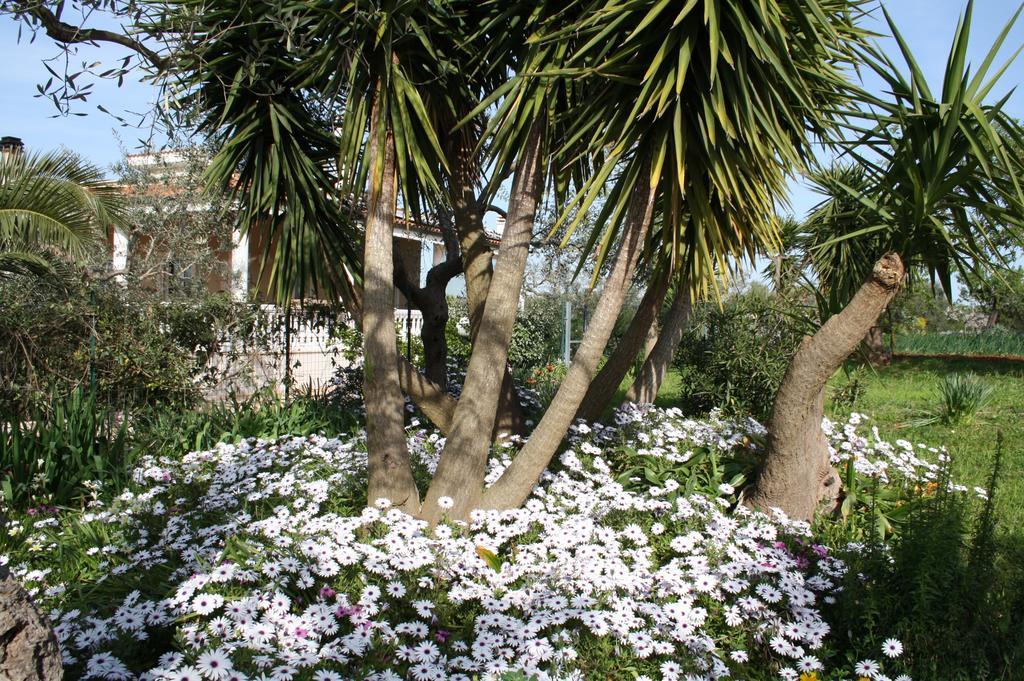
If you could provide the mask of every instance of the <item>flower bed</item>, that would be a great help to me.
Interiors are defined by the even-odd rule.
[[[608,678],[630,672],[643,679],[825,679],[830,630],[823,611],[840,590],[847,568],[828,547],[815,543],[807,525],[734,507],[735,487],[720,476],[706,476],[715,493],[687,491],[688,478],[636,476],[627,463],[639,459],[664,460],[683,473],[700,460],[702,469],[743,458],[762,433],[755,422],[684,419],[678,411],[628,409],[617,414],[615,427],[576,427],[569,447],[521,510],[474,513],[468,528],[446,523],[432,529],[383,503],[363,509],[358,498],[366,480],[361,437],[334,439],[317,436],[225,445],[179,458],[148,456],[135,471],[135,485],[107,507],[13,522],[9,529],[7,562],[55,622],[69,676],[91,678],[211,679],[335,679]],[[837,457],[910,484],[934,478],[936,468],[907,448],[860,436],[854,423],[830,430]],[[432,470],[442,441],[437,433],[413,429],[409,438],[420,472]],[[863,677],[883,679],[877,664],[866,659],[854,670]],[[491,481],[507,463],[510,446],[491,461]],[[896,641],[885,652],[899,655]]]

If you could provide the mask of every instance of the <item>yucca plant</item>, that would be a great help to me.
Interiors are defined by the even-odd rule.
[[[428,520],[437,520],[441,496],[454,498],[453,518],[475,507],[513,508],[523,502],[559,447],[589,387],[636,271],[683,273],[681,290],[705,288],[738,257],[750,258],[777,241],[773,212],[788,175],[812,157],[814,137],[829,134],[850,92],[844,69],[865,32],[857,26],[862,0],[781,0],[769,3],[587,0],[551,2],[373,0],[365,3],[187,2],[175,3],[182,36],[180,75],[205,132],[225,142],[210,176],[237,189],[246,219],[270,219],[278,230],[279,282],[345,281],[363,332],[371,502],[381,496]],[[467,281],[473,350],[459,403],[442,396],[437,423],[449,435],[424,504],[408,470],[400,388],[428,383],[396,354],[392,313],[394,207],[452,209],[457,224],[461,205],[483,213],[499,185],[511,179],[508,216],[493,270],[489,248],[472,251],[483,230],[458,231]],[[483,490],[493,424],[505,383],[502,379],[538,205],[550,187],[566,217],[557,225],[567,237],[590,205],[602,205],[587,251],[605,280],[600,302],[557,395],[520,454],[496,485]],[[339,206],[362,210],[365,189],[365,231],[339,228]]]
[[[940,381],[936,389],[937,408],[925,410],[918,416],[903,424],[902,427],[921,427],[939,423],[946,425],[968,425],[973,422],[975,415],[985,407],[991,400],[993,393],[992,387],[971,371],[970,373],[949,374]]]
[[[980,411],[992,400],[993,388],[971,372],[966,374],[953,374],[945,377],[939,385],[938,390],[941,400],[940,412],[942,421],[950,425],[971,423],[975,415]]]
[[[991,400],[993,392],[992,387],[973,373],[962,374],[958,373],[945,376],[939,384],[938,391],[940,402],[937,418],[943,423],[949,425],[966,425],[971,423],[975,415],[985,407]]]
[[[1002,110],[1009,95],[994,100],[989,96],[1007,67],[993,69],[993,63],[1020,11],[1007,22],[976,71],[966,61],[973,2],[969,2],[955,33],[947,62],[941,91],[934,93],[889,14],[885,15],[906,66],[902,68],[877,45],[857,50],[861,61],[887,84],[882,95],[862,94],[863,106],[848,112],[850,139],[842,147],[860,168],[848,173],[833,173],[830,184],[841,204],[826,224],[836,228],[836,237],[821,240],[814,254],[818,272],[852,271],[852,276],[834,276],[833,288],[846,303],[797,352],[777,393],[769,426],[769,450],[748,501],[759,508],[780,507],[793,517],[811,518],[823,501],[835,503],[841,481],[829,464],[828,445],[821,430],[826,382],[865,337],[902,286],[908,266],[925,268],[949,291],[953,271],[966,278],[989,265],[991,225],[1018,239],[1024,226],[1024,193],[1018,180],[1023,170],[1019,150],[1024,147],[1024,130]]]

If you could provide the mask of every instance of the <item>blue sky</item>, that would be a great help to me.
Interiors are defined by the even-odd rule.
[[[18,24],[8,17],[0,17],[0,134],[22,137],[30,148],[47,149],[63,146],[74,149],[101,166],[109,166],[120,158],[123,147],[137,152],[138,139],[148,137],[149,130],[121,127],[118,121],[96,109],[97,104],[131,119],[127,112],[141,112],[151,108],[157,94],[152,86],[128,79],[120,89],[110,81],[97,81],[89,101],[76,109],[87,116],[54,117],[55,110],[51,102],[35,96],[37,85],[50,77],[41,60],[58,54],[59,50],[42,35],[31,45],[25,37],[18,43]],[[965,5],[965,0],[891,0],[887,5],[931,83],[937,87],[956,22]],[[970,53],[972,62],[979,62],[1015,8],[1017,2],[1004,0],[976,0]],[[128,52],[116,46],[105,45],[100,48],[81,47],[71,65],[76,68],[81,62],[101,60],[111,67]],[[817,201],[814,193],[794,182],[791,198],[792,211],[799,216]],[[1024,58],[1023,54],[1011,67],[997,92],[1002,93],[1024,81]],[[1007,55],[1024,42],[1024,22],[1023,18],[1011,33],[1004,51]],[[1024,95],[1015,94],[1008,107],[1009,113],[1024,118]],[[874,21],[867,26],[880,32],[885,29],[881,21]]]

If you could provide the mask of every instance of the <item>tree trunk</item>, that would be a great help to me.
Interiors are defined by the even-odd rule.
[[[998,299],[993,298],[991,304],[989,313],[986,320],[986,324],[985,328],[989,330],[993,329],[998,324],[999,318]]]
[[[451,421],[457,402],[453,397],[422,373],[410,362],[399,355],[398,362],[401,388],[426,417],[445,435],[449,434],[451,426]]]
[[[423,514],[428,520],[436,521],[441,513],[436,501],[444,495],[456,501],[450,513],[452,517],[465,517],[476,504],[483,486],[491,438],[480,436],[492,433],[507,368],[508,347],[516,317],[537,207],[544,185],[542,146],[543,123],[537,120],[531,131],[524,151],[518,162],[511,191],[509,213],[502,239],[501,249],[475,336],[465,383],[452,422],[452,428],[424,503]],[[472,273],[467,270],[467,285]]]
[[[453,182],[456,187],[453,199],[453,209],[463,264],[466,286],[468,315],[470,319],[470,341],[474,346],[489,293],[493,274],[492,252],[483,225],[483,207],[477,198],[473,178],[467,175],[467,169],[475,166],[466,158],[458,158],[454,165]],[[525,416],[509,368],[506,363],[495,419],[494,438],[513,434],[525,435]],[[462,149],[461,153],[464,157],[468,152]]]
[[[646,404],[653,403],[662,384],[690,319],[692,311],[692,302],[689,281],[684,279],[680,284],[657,340],[625,397],[626,402]]]
[[[556,395],[529,440],[502,475],[483,495],[482,507],[496,509],[516,508],[525,501],[559,447],[592,381],[624,301],[649,227],[656,197],[656,190],[648,186],[649,167],[645,162],[641,168],[624,224],[622,242],[594,314]]]
[[[527,433],[526,416],[521,404],[510,368],[506,360],[502,381],[501,389],[492,437],[492,441],[511,436],[522,436]]]
[[[428,378],[443,390],[447,389],[447,358],[448,352],[447,341],[445,333],[448,319],[448,307],[446,298],[442,295],[428,306],[428,311],[423,313],[423,322],[421,330],[421,340],[423,344],[424,356],[424,372]]]
[[[883,328],[877,324],[870,328],[863,340],[866,349],[868,362],[873,367],[879,367],[888,366],[892,361],[892,356],[885,344]]]
[[[656,325],[657,313],[669,288],[670,280],[666,269],[657,274],[648,287],[625,333],[607,361],[591,383],[576,415],[576,419],[582,419],[589,422],[597,420],[612,402],[616,392],[641,351],[650,349],[645,348],[647,339]]]
[[[790,363],[775,399],[768,426],[768,447],[756,481],[745,499],[746,504],[759,509],[780,508],[792,518],[810,520],[822,502],[834,507],[840,491],[840,479],[830,464],[828,444],[821,428],[826,383],[878,319],[899,289],[905,274],[903,262],[897,253],[887,253],[875,264],[872,274],[842,311],[830,318],[813,336],[805,337]]]
[[[59,681],[63,675],[62,661],[56,637],[48,621],[38,610],[25,590],[9,572],[5,566],[0,565],[0,678],[9,681]]]
[[[369,158],[370,175],[364,249],[363,306],[362,315],[368,463],[368,500],[371,504],[380,498],[387,498],[397,507],[414,514],[419,511],[419,494],[412,474],[404,429],[404,403],[399,380],[397,342],[394,320],[393,231],[396,206],[396,165],[394,143],[390,130],[385,131],[382,140],[378,137],[380,121],[379,98],[374,105],[370,129]]]

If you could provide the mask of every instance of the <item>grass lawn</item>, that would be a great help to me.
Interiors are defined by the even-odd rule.
[[[953,457],[955,479],[963,484],[987,486],[995,452],[997,431],[1002,431],[1004,438],[1003,465],[997,499],[997,507],[1002,529],[1016,536],[1017,542],[1024,542],[1024,363],[978,361],[968,360],[905,359],[894,362],[892,366],[876,370],[862,370],[859,376],[863,389],[852,410],[869,415],[884,437],[946,446]],[[938,408],[938,383],[947,374],[973,372],[993,387],[993,396],[988,405],[976,415],[971,423],[952,426],[939,423],[916,427],[904,425],[926,410]],[[841,372],[832,378],[826,410],[830,416],[845,417],[852,409],[836,406],[831,399],[834,389],[846,384],[849,379]]]

